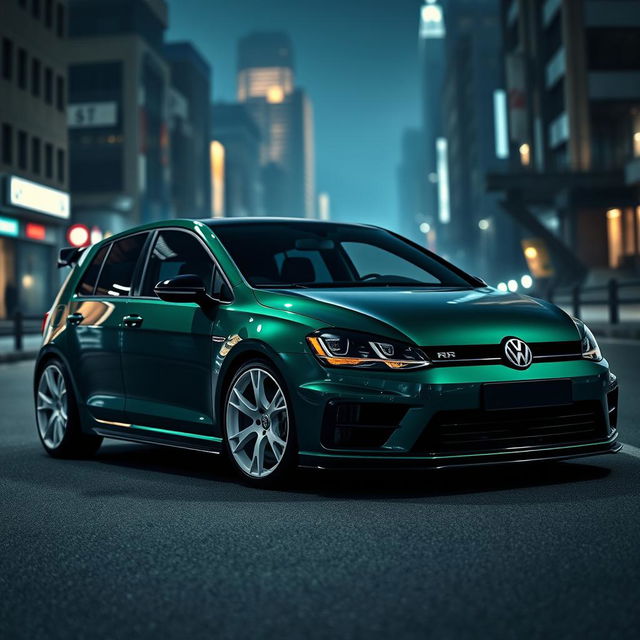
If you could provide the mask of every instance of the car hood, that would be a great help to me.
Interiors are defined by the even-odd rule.
[[[481,289],[426,289],[400,290],[381,288],[323,290],[319,289],[297,290],[255,290],[257,301],[264,306],[299,314],[316,319],[320,327],[334,327],[368,332],[398,339],[409,339],[419,345],[498,344],[505,336],[514,336],[528,342],[567,341],[579,339],[578,332],[571,318],[557,307],[548,302],[522,295],[503,292],[488,287]]]

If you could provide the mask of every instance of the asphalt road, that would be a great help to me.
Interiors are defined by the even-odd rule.
[[[46,457],[36,438],[30,395],[31,363],[0,364],[0,638],[225,638],[230,637],[433,638],[637,638],[640,634],[640,451],[576,462],[482,470],[417,473],[301,474],[287,491],[265,491],[241,486],[214,456],[127,444],[106,444],[94,461],[58,461]],[[637,390],[640,343],[608,342],[602,344],[622,382],[621,441],[640,447],[640,394]]]

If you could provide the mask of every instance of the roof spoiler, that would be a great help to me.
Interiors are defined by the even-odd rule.
[[[79,260],[82,254],[87,247],[65,247],[60,250],[57,262],[57,267],[60,268],[68,266],[71,267],[75,265]]]

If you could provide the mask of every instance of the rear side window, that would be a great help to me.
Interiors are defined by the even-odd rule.
[[[131,288],[136,265],[141,254],[148,234],[140,233],[114,242],[101,272],[95,294],[99,296],[126,296],[130,295]]]
[[[141,293],[142,297],[154,297],[154,287],[160,281],[173,278],[179,275],[193,274],[200,276],[210,293],[215,266],[213,259],[199,241],[189,233],[171,230],[159,232],[150,256]]]
[[[76,293],[82,296],[89,296],[93,295],[102,264],[107,253],[109,245],[105,245],[99,250],[84,272],[77,288]]]

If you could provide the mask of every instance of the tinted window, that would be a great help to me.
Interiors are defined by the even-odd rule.
[[[205,284],[208,291],[211,291],[212,282],[215,265],[210,255],[198,240],[189,233],[174,230],[159,232],[148,263],[141,295],[146,296],[154,296],[154,287],[158,282],[180,275],[194,274],[200,276]]]
[[[326,223],[255,223],[251,224],[212,224],[213,229],[245,277],[253,286],[274,287],[300,286],[307,287],[373,287],[377,286],[418,287],[438,286],[467,288],[471,286],[470,277],[448,265],[436,256],[383,229]]]
[[[128,296],[131,289],[135,268],[148,234],[143,233],[130,236],[114,242],[111,246],[108,256],[101,273],[95,295],[104,296]]]
[[[81,279],[76,291],[79,295],[88,296],[93,295],[95,287],[100,271],[103,262],[108,249],[108,245],[101,248],[86,269]]]

